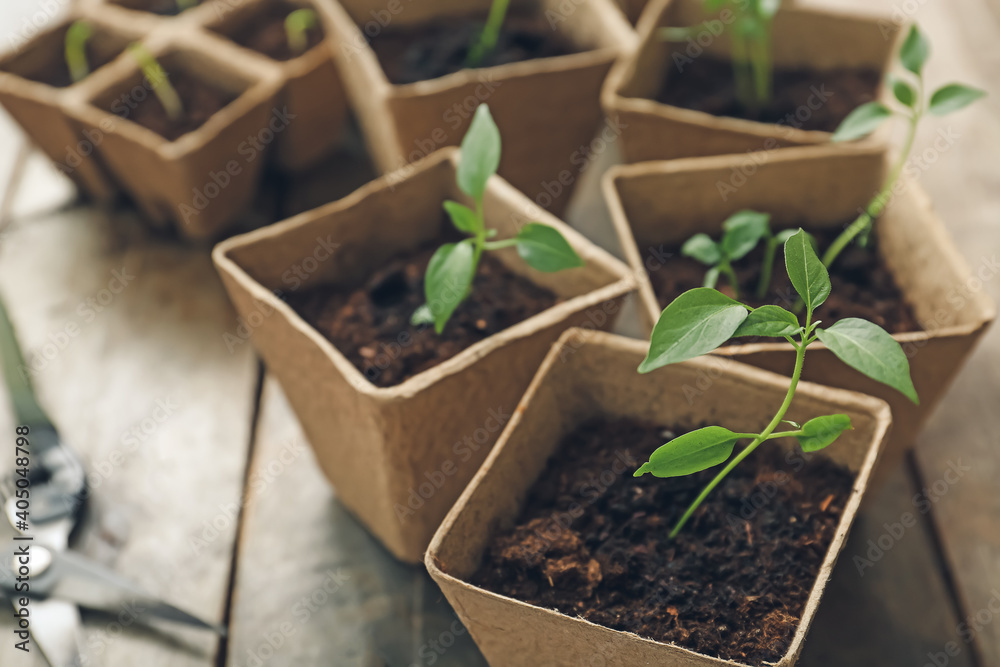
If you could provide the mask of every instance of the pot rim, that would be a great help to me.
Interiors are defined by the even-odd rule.
[[[640,306],[655,323],[661,310],[641,258],[618,186],[619,182],[638,177],[684,173],[733,167],[747,158],[744,154],[731,154],[645,162],[612,166],[602,177],[602,191],[627,262],[636,274]],[[982,330],[997,317],[996,304],[984,294],[975,312],[975,320],[962,324],[954,324],[918,331],[911,331],[893,334],[893,338],[902,343],[921,342],[933,338],[968,336]],[[883,148],[869,144],[840,146],[820,145],[783,148],[775,150],[768,159],[768,164],[821,159],[831,154],[881,157],[888,160]],[[790,351],[794,348],[785,341],[775,342],[757,342],[720,347],[711,354],[722,356],[737,356],[763,352]],[[968,271],[965,261],[955,248],[939,246],[939,252],[945,255],[949,263],[964,273]],[[907,180],[907,191],[926,200],[926,196],[915,181]],[[808,349],[827,349],[823,343],[815,342]]]
[[[613,65],[602,88],[602,103],[606,109],[630,112],[757,137],[763,140],[774,139],[799,144],[827,143],[833,133],[817,130],[804,130],[785,125],[714,114],[667,104],[647,98],[627,96],[621,91],[634,75],[637,64],[636,57],[654,37],[661,17],[672,4],[682,0],[650,0],[635,28],[638,38],[637,46],[628,55],[621,58]],[[877,23],[888,18],[838,8],[818,7],[783,3],[778,11],[784,15],[856,20],[860,22]],[[894,64],[891,58],[880,68],[881,78],[875,98],[885,103],[894,99],[887,78]],[[904,37],[902,30],[896,30],[891,53],[896,53]],[[885,132],[875,132],[866,142],[886,141]]]
[[[254,299],[265,303],[278,312],[296,329],[316,344],[358,392],[386,402],[405,400],[466,369],[483,357],[515,340],[526,338],[536,331],[547,328],[571,315],[613,300],[637,289],[635,278],[628,266],[591,242],[570,226],[544,211],[532,206],[532,217],[558,229],[587,262],[598,262],[606,272],[619,275],[618,279],[602,287],[568,299],[469,346],[454,356],[393,386],[380,387],[373,384],[326,338],[289,305],[252,277],[229,255],[235,249],[258,242],[278,240],[288,231],[309,226],[329,216],[352,207],[366,199],[390,193],[394,183],[399,183],[400,176],[390,173],[362,187],[342,199],[299,214],[288,219],[223,241],[213,249],[212,257],[217,266],[241,282]],[[403,168],[403,179],[432,169],[445,162],[457,167],[459,148],[447,147]],[[497,175],[489,181],[488,190],[521,199],[527,204],[531,201]]]
[[[562,334],[549,352],[490,453],[436,531],[426,551],[424,562],[430,574],[436,581],[471,590],[499,602],[541,612],[548,616],[598,629],[603,632],[655,646],[669,647],[701,661],[708,660],[720,665],[742,665],[736,662],[706,655],[678,645],[641,637],[634,633],[617,630],[557,611],[531,604],[475,586],[461,577],[448,573],[437,557],[460,515],[466,510],[476,491],[492,470],[552,367],[559,359],[563,347],[572,340],[582,338],[585,343],[645,354],[648,342],[607,333],[571,328]],[[786,667],[792,665],[800,652],[828,580],[821,573],[831,571],[846,541],[848,533],[892,425],[891,409],[884,400],[856,392],[803,381],[798,386],[797,395],[824,401],[857,412],[865,412],[874,418],[874,426],[868,450],[856,474],[851,492],[808,598],[788,649],[776,666]],[[724,360],[722,373],[748,385],[786,391],[789,381],[787,377],[731,360]],[[675,365],[706,372],[720,373],[719,362],[699,357]]]

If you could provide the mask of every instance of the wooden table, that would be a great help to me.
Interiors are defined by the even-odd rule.
[[[471,667],[485,663],[424,571],[394,561],[337,502],[335,491],[325,482],[279,387],[259,364],[249,343],[233,345],[228,337],[239,325],[208,258],[208,248],[193,248],[149,234],[127,209],[108,214],[77,204],[68,182],[34,152],[20,150],[24,140],[6,115],[0,115],[0,289],[24,344],[41,399],[65,436],[86,460],[94,493],[74,546],[173,603],[229,626],[228,640],[166,624],[88,613],[84,617],[91,664],[208,667],[213,665],[380,666],[437,665]],[[914,455],[893,476],[858,522],[831,582],[800,664],[806,667],[856,665],[916,667],[941,661],[954,641],[948,666],[1000,665],[1000,617],[987,610],[1000,601],[1000,331],[994,328],[980,346],[918,442]],[[941,122],[928,122],[916,150],[930,146],[939,127],[951,125],[961,138],[920,176],[968,261],[983,277],[981,288],[1000,301],[1000,172],[991,165],[1000,148],[1000,0],[898,0],[902,12],[911,7],[935,46],[927,77],[934,83],[960,78],[992,93],[983,104]],[[345,193],[365,179],[364,172],[347,162],[297,191],[296,209]],[[921,516],[862,576],[855,564],[905,511]],[[569,217],[602,243],[612,238],[601,205],[583,198]],[[14,33],[41,5],[0,6],[0,24]],[[916,494],[935,486],[953,464],[968,469],[927,507]],[[36,653],[28,658],[0,640],[0,665],[43,665]],[[826,0],[868,11],[892,12],[890,0]],[[13,434],[13,418],[0,400],[0,433]],[[11,619],[0,614],[0,637],[11,637]],[[12,457],[1,456],[0,469],[12,465]]]

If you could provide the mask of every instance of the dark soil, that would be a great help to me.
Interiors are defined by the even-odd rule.
[[[413,27],[388,27],[370,41],[389,81],[398,85],[437,78],[464,69],[469,49],[478,37],[486,18],[485,14],[439,18],[430,23]],[[552,29],[543,14],[519,12],[512,9],[506,18],[495,49],[485,58],[479,67],[489,67],[521,61],[567,55],[578,50],[557,32]]]
[[[830,271],[832,289],[830,297],[817,311],[814,320],[821,320],[829,325],[841,319],[855,317],[871,321],[893,334],[923,330],[910,306],[873,245],[878,239],[873,235],[871,244],[865,249],[853,244],[843,251]],[[733,265],[740,283],[739,299],[754,307],[774,303],[789,309],[798,297],[788,278],[781,249],[776,253],[769,295],[763,300],[756,299],[755,294],[763,256],[763,244]],[[672,256],[667,263],[648,273],[661,309],[685,291],[702,286],[707,267],[693,259],[681,256],[679,246],[664,247],[662,254]],[[827,248],[840,231],[840,226],[832,230],[814,231],[821,248]],[[724,276],[720,276],[717,288],[730,296],[735,296]],[[648,253],[651,247],[661,254],[657,244],[640,243],[640,253]],[[752,338],[733,339],[733,344],[754,342]]]
[[[348,293],[322,286],[290,294],[287,301],[305,320],[327,338],[374,384],[380,387],[392,386],[447,360],[474,344],[553,306],[559,300],[553,293],[510,271],[495,257],[486,252],[481,259],[470,295],[453,314],[441,335],[436,334],[432,326],[411,326],[409,317],[424,303],[423,278],[431,256],[449,238],[437,240],[412,253],[396,257],[355,290]]]
[[[704,112],[718,116],[726,116],[780,124],[800,129],[833,132],[847,115],[857,107],[876,98],[881,73],[873,69],[839,69],[818,71],[803,69],[774,69],[774,92],[772,102],[757,114],[752,114],[738,102],[732,65],[729,61],[716,59],[703,55],[685,66],[683,74],[671,66],[657,99],[662,103]]]
[[[163,16],[176,16],[182,12],[178,4],[177,0],[128,0],[117,3],[129,8],[152,13]],[[192,4],[198,5],[205,0],[198,0]]]
[[[631,477],[634,470],[652,451],[675,435],[662,428],[628,421],[594,420],[582,425],[559,446],[564,455],[553,458],[535,484],[514,529],[494,536],[473,583],[496,593],[650,639],[674,643],[703,654],[755,665],[778,661],[788,648],[850,493],[855,475],[825,458],[765,446],[738,466],[702,505],[675,540],[668,539],[668,531],[718,469],[680,478]]]
[[[240,26],[238,30],[226,34],[231,40],[244,47],[257,51],[277,61],[287,61],[305,53],[293,53],[289,45],[285,27],[285,20],[288,14],[299,8],[288,3],[277,2],[267,5],[265,10],[259,12]],[[320,43],[323,38],[323,31],[319,25],[307,30],[308,50]]]
[[[166,72],[170,83],[175,89],[183,105],[183,116],[177,120],[169,118],[158,98],[152,91],[132,110],[129,119],[159,134],[168,140],[172,141],[199,128],[211,117],[238,97],[209,85],[183,71]]]
[[[69,69],[61,49],[58,54],[53,56],[45,67],[36,72],[26,73],[25,78],[58,88],[64,88],[69,86],[73,83]],[[107,64],[117,57],[118,53],[109,53],[104,50],[95,49],[93,40],[89,40],[85,48],[89,67],[92,72]]]

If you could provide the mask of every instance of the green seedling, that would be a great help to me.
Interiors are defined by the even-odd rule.
[[[765,428],[760,433],[738,433],[719,426],[701,428],[678,437],[658,448],[633,475],[638,476],[648,473],[661,478],[689,475],[728,462],[687,509],[669,534],[675,537],[705,499],[735,467],[766,441],[781,438],[795,438],[804,452],[817,452],[833,443],[851,424],[849,417],[842,414],[818,416],[800,425],[785,420],[802,374],[807,346],[817,340],[822,342],[843,362],[867,376],[899,391],[916,404],[918,398],[910,376],[908,359],[898,342],[877,325],[858,318],[842,319],[826,329],[813,319],[814,311],[829,297],[831,286],[828,270],[820,260],[807,233],[799,230],[784,242],[784,254],[787,273],[806,308],[804,325],[790,312],[776,305],[767,305],[754,309],[715,290],[702,287],[685,292],[666,307],[652,332],[648,355],[639,367],[640,374],[711,352],[733,337],[753,336],[784,338],[796,349],[795,361],[788,389],[781,406]],[[739,440],[750,440],[749,444],[733,458],[733,451]],[[791,424],[792,430],[775,431],[782,422]]]
[[[545,272],[552,272],[583,266],[583,261],[558,230],[537,222],[526,223],[514,238],[495,241],[487,240],[496,236],[497,231],[486,227],[484,215],[484,197],[489,179],[498,169],[501,152],[500,134],[487,105],[483,104],[476,109],[472,123],[461,144],[456,178],[459,189],[472,199],[474,208],[449,200],[443,206],[455,228],[470,237],[459,242],[442,245],[432,257],[427,268],[424,281],[426,303],[413,314],[411,321],[414,325],[433,323],[439,335],[456,309],[468,296],[483,252],[514,246],[521,258],[534,269]]]
[[[86,46],[93,33],[91,25],[87,21],[77,20],[68,27],[65,35],[64,52],[68,69],[72,82],[79,82],[90,74],[90,70],[86,54]]]
[[[866,245],[873,225],[888,203],[903,172],[911,152],[919,123],[926,113],[943,116],[964,108],[984,96],[984,91],[958,83],[950,83],[939,88],[925,101],[924,65],[930,53],[930,45],[917,26],[913,24],[900,49],[899,60],[906,78],[894,77],[891,81],[894,96],[901,108],[893,109],[879,101],[863,104],[846,117],[834,134],[833,141],[840,142],[862,138],[874,131],[890,118],[898,116],[907,119],[908,127],[903,149],[888,175],[880,191],[856,220],[843,231],[827,249],[823,256],[823,263],[829,268],[842,251],[857,237],[862,245]]]
[[[168,117],[172,120],[176,121],[183,117],[183,106],[180,98],[176,91],[170,83],[165,72],[154,57],[145,46],[139,43],[134,43],[129,46],[129,51],[138,63],[143,74],[151,86],[155,94],[161,103]]]
[[[317,18],[316,14],[313,10],[306,8],[294,10],[288,14],[285,20],[285,28],[288,44],[292,53],[298,55],[304,53],[308,48],[308,30],[317,26]]]
[[[732,63],[738,101],[750,115],[756,115],[772,98],[773,84],[772,27],[773,19],[781,4],[781,0],[703,0],[706,12],[730,12],[732,20],[722,22],[715,20],[688,27],[667,27],[660,31],[661,38],[667,41],[681,41],[696,37],[714,23],[722,25],[728,31],[731,43]]]
[[[469,68],[479,67],[483,60],[495,49],[511,0],[493,0],[486,23],[468,52],[465,65]]]
[[[758,300],[766,296],[770,283],[774,258],[778,247],[794,234],[796,230],[785,230],[776,235],[772,235],[769,224],[771,215],[750,210],[743,210],[732,215],[723,224],[724,234],[719,242],[715,242],[708,235],[701,233],[693,236],[682,246],[681,253],[709,266],[703,286],[715,289],[720,275],[726,276],[735,298],[740,299],[738,280],[732,264],[745,256],[764,239],[765,247],[761,274],[759,278],[756,293]]]

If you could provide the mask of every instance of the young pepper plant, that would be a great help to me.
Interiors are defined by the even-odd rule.
[[[476,110],[470,127],[461,144],[456,178],[459,189],[473,200],[474,208],[449,200],[442,205],[456,229],[470,237],[459,242],[442,245],[431,258],[425,274],[424,285],[426,303],[414,312],[410,322],[415,325],[433,323],[439,335],[456,309],[468,296],[483,252],[513,247],[528,265],[539,271],[552,272],[583,266],[583,261],[558,230],[537,222],[526,223],[513,238],[495,241],[487,240],[496,236],[497,231],[486,227],[484,212],[484,197],[489,179],[498,169],[501,152],[500,134],[487,105],[482,104]]]
[[[773,19],[781,4],[781,0],[704,0],[704,7],[707,12],[731,12],[732,20],[727,22],[731,45],[731,55],[737,98],[746,111],[755,116],[772,99],[773,85],[772,29]],[[710,29],[711,20],[691,27],[667,27],[660,31],[661,38],[668,41],[680,41],[695,37],[702,31]]]
[[[296,55],[300,55],[308,49],[308,30],[317,26],[317,15],[312,9],[302,8],[291,11],[286,17],[284,23],[287,40],[290,51]]]
[[[909,80],[902,78],[893,78],[891,82],[895,99],[903,108],[895,110],[878,101],[870,102],[859,107],[849,114],[834,133],[833,141],[837,142],[854,140],[868,135],[894,116],[904,117],[908,124],[906,138],[901,152],[880,190],[857,219],[836,238],[823,254],[823,263],[829,268],[842,251],[856,238],[865,246],[874,222],[890,200],[897,183],[904,170],[913,146],[919,123],[926,113],[943,116],[964,108],[984,96],[984,91],[958,83],[951,83],[938,88],[926,102],[923,69],[930,53],[930,45],[917,26],[912,25],[900,49],[899,60]]]
[[[471,46],[467,55],[465,66],[469,68],[479,67],[482,61],[495,49],[511,0],[493,0],[486,23]]]
[[[90,74],[90,70],[86,54],[86,47],[93,34],[91,25],[87,21],[79,20],[72,23],[67,29],[64,40],[64,54],[72,82],[79,82]]]
[[[130,53],[138,63],[143,74],[161,103],[168,117],[172,120],[176,121],[183,117],[183,105],[179,96],[169,81],[165,72],[159,63],[146,47],[139,43],[131,43],[128,48]]]
[[[744,257],[756,247],[762,239],[766,242],[761,272],[756,291],[757,298],[762,299],[766,296],[770,283],[774,258],[778,247],[794,234],[796,230],[785,230],[776,235],[772,234],[770,228],[770,214],[744,209],[732,215],[723,224],[724,234],[718,243],[703,233],[695,234],[682,246],[681,253],[708,266],[704,283],[705,287],[712,288],[716,286],[720,274],[726,277],[736,298],[740,299],[738,281],[732,263]]]
[[[841,414],[818,416],[789,430],[777,431],[791,405],[802,373],[807,346],[819,339],[843,362],[867,376],[899,391],[917,404],[918,398],[910,376],[908,360],[899,343],[877,325],[857,318],[846,318],[825,329],[813,319],[814,311],[829,297],[831,286],[828,271],[820,260],[808,235],[800,229],[785,242],[784,251],[787,273],[805,306],[805,324],[801,325],[794,314],[776,305],[767,305],[754,309],[711,289],[698,287],[681,295],[664,310],[652,333],[648,355],[639,367],[640,374],[711,352],[732,337],[755,336],[783,338],[793,345],[796,354],[794,368],[784,400],[766,427],[760,433],[738,433],[719,426],[708,426],[677,437],[654,451],[647,461],[633,474],[637,477],[647,473],[663,478],[688,475],[728,462],[690,505],[669,534],[674,538],[706,498],[732,470],[763,443],[777,438],[794,437],[805,452],[815,452],[832,444],[851,424],[849,416]],[[730,459],[739,440],[752,441],[738,454]]]

